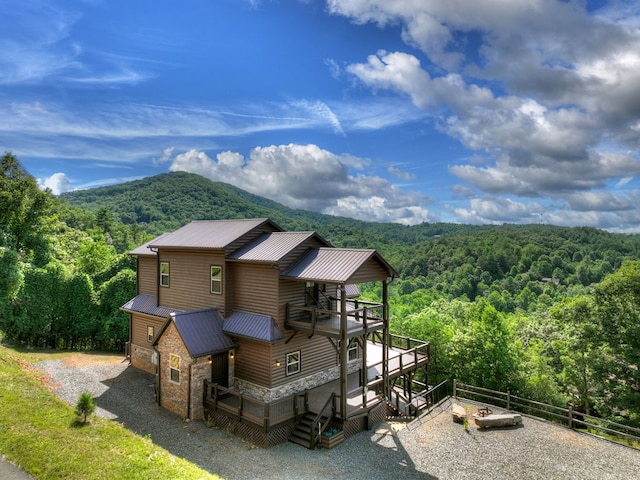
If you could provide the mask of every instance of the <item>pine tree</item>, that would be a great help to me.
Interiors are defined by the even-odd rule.
[[[86,423],[88,415],[92,414],[96,410],[96,405],[91,394],[85,392],[81,394],[78,400],[75,411],[78,416],[83,416],[83,423]]]

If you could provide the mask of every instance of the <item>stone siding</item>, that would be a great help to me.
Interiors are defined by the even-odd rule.
[[[143,347],[138,345],[132,344],[130,348],[130,359],[132,366],[140,369],[148,373],[155,375],[156,371],[156,366],[153,361],[154,348]]]
[[[184,418],[188,418],[189,366],[192,360],[175,326],[172,322],[162,335],[158,342],[159,359],[160,367],[160,405]],[[180,377],[178,383],[171,380],[170,358],[171,354],[180,356]]]
[[[270,403],[325,384],[340,378],[340,366],[336,366],[323,371],[305,377],[271,389],[267,387],[262,386],[237,378],[233,378],[233,386],[239,393],[250,396],[266,403]],[[361,365],[357,362],[352,362],[348,367],[348,373],[352,373],[358,370]]]

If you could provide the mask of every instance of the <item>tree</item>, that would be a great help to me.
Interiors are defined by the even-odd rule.
[[[9,247],[28,259],[30,259],[34,252],[42,252],[44,243],[43,234],[44,220],[51,204],[49,193],[39,189],[36,180],[23,169],[18,160],[12,153],[6,152],[0,159],[0,246]]]
[[[96,405],[91,394],[86,392],[81,394],[76,405],[75,413],[79,416],[83,416],[83,423],[86,423],[87,419],[87,416],[92,414],[96,410]]]

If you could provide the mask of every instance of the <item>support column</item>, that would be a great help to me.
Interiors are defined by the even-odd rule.
[[[390,340],[389,333],[389,317],[388,294],[388,281],[382,281],[383,321],[383,344],[382,355],[383,359],[382,361],[383,373],[382,371],[383,379],[383,395],[388,399],[390,399],[390,389],[388,364],[389,362],[389,344]]]
[[[347,351],[348,347],[347,332],[347,314],[346,299],[347,295],[345,285],[341,283],[338,287],[340,290],[340,300],[341,304],[340,313],[340,394],[340,413],[342,418],[345,419],[347,415],[347,383],[348,377],[347,362]]]

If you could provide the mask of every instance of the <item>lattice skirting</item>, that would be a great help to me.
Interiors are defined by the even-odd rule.
[[[226,415],[225,413],[207,409],[205,412],[205,422],[218,428],[223,429],[252,444],[262,448],[268,448],[288,441],[295,427],[294,423],[283,424],[272,428],[266,433],[263,428],[241,422],[236,418]]]
[[[368,416],[365,416],[349,420],[343,423],[343,429],[345,433],[345,438],[348,438],[362,431],[369,430],[379,423],[386,421],[386,405],[383,402],[371,410]]]

